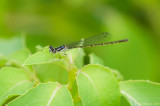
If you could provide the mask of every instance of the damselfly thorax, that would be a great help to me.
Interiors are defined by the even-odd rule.
[[[49,52],[55,53],[58,52],[62,51],[66,49],[66,47],[67,46],[63,45],[56,48],[53,48],[53,46],[49,46]]]

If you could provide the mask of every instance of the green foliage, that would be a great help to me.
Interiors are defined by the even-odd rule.
[[[36,86],[37,87],[30,89],[27,93],[26,92],[23,96],[19,97],[10,103],[9,102],[9,106],[22,106],[26,105],[39,106],[73,106],[73,102],[71,96],[71,95],[68,90],[66,86],[58,84],[59,83],[45,83],[47,84],[43,83],[45,84],[40,84]]]
[[[76,80],[77,82],[79,94],[82,100],[83,105],[86,106],[115,106],[119,105],[120,99],[120,92],[118,83],[112,74],[110,69],[104,67],[100,65],[87,65],[78,72],[78,75]]]
[[[158,105],[160,100],[160,94],[159,90],[160,88],[160,84],[155,83],[147,81],[122,81],[123,79],[122,75],[116,70],[100,65],[104,64],[103,60],[94,54],[93,53],[88,56],[89,60],[89,64],[85,65],[84,60],[85,52],[81,49],[75,49],[64,52],[54,54],[49,52],[48,46],[43,48],[39,47],[38,51],[32,55],[29,50],[25,48],[14,52],[8,56],[1,55],[2,58],[0,60],[1,64],[0,75],[0,85],[4,87],[0,87],[0,105],[17,106],[29,105],[36,106],[49,106],[55,105],[62,106],[66,105],[67,106],[79,105],[88,106],[95,106],[99,105],[104,106],[117,106],[121,104],[122,100],[121,101],[122,95],[128,103],[133,106],[148,105]]]
[[[123,81],[120,83],[120,87],[122,95],[127,99],[132,106],[149,106],[147,105],[154,106],[159,106],[160,104],[160,85],[159,83],[155,83],[150,81],[135,80],[130,80],[128,81]]]
[[[0,83],[1,87],[0,88],[0,105],[4,104],[5,102],[11,98],[16,97],[23,94],[29,89],[33,87],[34,83],[34,81],[30,81],[30,78],[29,77],[25,71],[21,69],[10,67],[3,67],[0,71],[0,80],[1,78]]]

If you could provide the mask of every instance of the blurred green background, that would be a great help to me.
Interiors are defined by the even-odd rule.
[[[132,79],[142,79],[155,81],[160,83],[160,69],[159,65],[160,55],[159,56],[160,50],[160,1],[158,0],[0,0],[0,54],[6,56],[12,53],[17,50],[21,49],[25,46],[29,48],[33,54],[36,52],[35,46],[39,45],[44,46],[52,45],[55,46],[79,40],[84,37],[87,37],[105,32],[109,32],[112,36],[112,40],[117,40],[127,38],[129,39],[129,42],[120,44],[111,45],[100,47],[89,48],[85,48],[85,52],[88,54],[93,53],[102,58],[106,66],[117,70],[123,75],[125,80]],[[21,39],[25,39],[25,44]]]

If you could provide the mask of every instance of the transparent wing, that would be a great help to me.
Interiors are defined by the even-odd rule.
[[[79,41],[68,44],[65,46],[69,49],[70,48],[75,48],[81,46],[85,46],[90,45],[94,44],[92,45],[99,43],[101,41],[105,40],[109,40],[110,39],[110,35],[106,32],[102,33],[98,35],[93,36],[86,38],[83,39]]]

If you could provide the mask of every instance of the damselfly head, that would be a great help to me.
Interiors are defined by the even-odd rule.
[[[49,52],[56,53],[55,48],[54,50],[53,46],[49,46]]]

